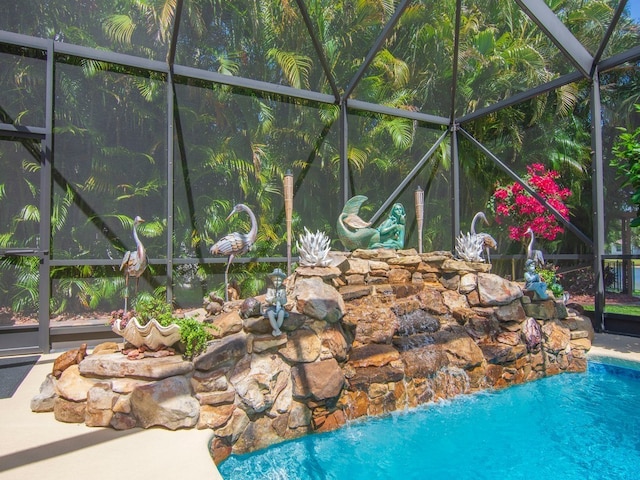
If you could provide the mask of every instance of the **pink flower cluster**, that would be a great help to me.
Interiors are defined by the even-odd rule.
[[[508,219],[517,224],[508,226],[509,237],[514,240],[520,240],[525,236],[527,228],[531,228],[536,236],[552,241],[564,230],[560,225],[557,219],[536,199],[529,194],[521,184],[514,182],[504,186],[498,185],[492,197],[492,202],[495,209],[495,216],[497,223],[501,224]],[[527,173],[524,177],[525,181],[543,198],[565,218],[569,217],[569,210],[564,201],[573,194],[569,189],[560,187],[556,182],[559,177],[559,172],[552,170],[547,170],[544,165],[538,163],[527,166]]]

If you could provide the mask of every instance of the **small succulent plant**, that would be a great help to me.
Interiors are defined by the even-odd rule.
[[[470,262],[484,262],[482,255],[484,247],[484,241],[482,236],[468,232],[466,235],[461,233],[456,239],[456,256],[461,259]]]
[[[331,260],[326,258],[330,250],[330,240],[324,232],[316,231],[316,233],[312,233],[305,227],[304,229],[305,233],[301,235],[296,243],[300,258],[300,265],[305,266],[327,266]]]

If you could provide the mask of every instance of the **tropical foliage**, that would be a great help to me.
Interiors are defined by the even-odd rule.
[[[630,199],[631,203],[636,207],[636,217],[631,221],[630,226],[635,227],[640,226],[640,126],[631,132],[624,127],[620,127],[620,134],[613,147],[614,158],[610,164],[617,169],[619,176],[623,179],[622,187],[631,187],[632,191]],[[640,112],[640,104],[635,104],[636,111]]]
[[[326,232],[331,239],[346,192],[370,197],[361,214],[371,217],[411,172],[415,177],[394,197],[410,210],[416,186],[425,190],[425,250],[451,249],[451,136],[446,138],[416,173],[414,167],[447,129],[442,126],[347,108],[346,145],[342,145],[340,106],[199,79],[57,53],[55,57],[54,149],[52,170],[51,259],[52,312],[118,307],[125,286],[117,265],[124,251],[132,249],[131,226],[136,214],[148,220],[138,230],[152,262],[140,286],[143,291],[161,292],[171,274],[177,303],[196,304],[213,288],[221,292],[225,259],[211,259],[207,248],[226,232],[249,230],[248,219],[241,215],[225,221],[235,202],[247,203],[258,216],[259,234],[254,250],[244,257],[269,258],[279,263],[287,251],[281,179],[287,170],[294,172],[294,233],[306,228]],[[562,54],[512,1],[465,1],[460,22],[458,71],[453,68],[456,1],[412,1],[358,81],[349,97],[399,109],[464,120],[465,115],[555,79],[573,69]],[[185,0],[176,48],[176,65],[331,95],[344,95],[399,2],[392,0],[321,0],[305,2],[332,78],[327,77],[296,2],[276,0]],[[464,129],[524,177],[527,165],[538,164],[556,172],[574,195],[564,199],[577,226],[591,232],[589,84],[578,81],[463,125]],[[7,5],[0,29],[162,62],[168,55],[175,18],[176,0],[83,2],[25,0]],[[0,248],[38,246],[40,207],[40,143],[11,137],[0,148],[0,202]],[[0,47],[1,123],[44,127],[45,51]],[[464,219],[484,207],[498,181],[504,186],[509,178],[482,152],[462,138],[460,145],[462,189],[459,201]],[[550,4],[576,37],[595,54],[617,0],[567,0]],[[39,277],[36,257],[7,257],[0,262],[0,304],[26,311],[37,309]],[[275,266],[237,258],[230,270],[245,296],[264,290],[264,275]],[[608,56],[636,46],[637,28],[626,15],[603,53]],[[638,94],[637,68],[608,72],[609,95],[624,90],[625,99]],[[587,248],[568,237],[558,248],[570,253]],[[407,245],[417,242],[415,219],[409,219]],[[621,123],[613,113],[604,118],[605,126]],[[341,150],[346,151],[346,166],[341,163]]]

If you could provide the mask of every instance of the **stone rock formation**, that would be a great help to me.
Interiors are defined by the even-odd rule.
[[[244,453],[313,432],[329,431],[364,415],[380,415],[433,401],[490,388],[501,388],[560,373],[584,371],[594,332],[590,320],[555,299],[536,301],[523,294],[523,285],[490,273],[490,264],[455,260],[449,251],[419,254],[414,250],[381,249],[329,254],[327,266],[298,268],[287,281],[289,316],[282,327],[283,335],[273,338],[268,320],[260,314],[260,299],[229,302],[222,308],[206,308],[211,315],[203,321],[216,325],[215,338],[201,355],[188,362],[177,356],[131,360],[120,353],[91,354],[56,380],[50,375],[31,407],[38,411],[53,411],[58,420],[119,429],[150,427],[211,429],[213,438],[209,450],[217,463],[232,453]]]
[[[79,364],[85,357],[87,352],[87,344],[83,343],[79,348],[67,351],[63,353],[55,359],[52,370],[52,373],[55,378],[59,378],[66,369],[73,365]]]

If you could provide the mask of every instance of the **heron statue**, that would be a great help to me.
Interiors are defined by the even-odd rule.
[[[245,254],[255,242],[258,228],[256,217],[250,208],[243,204],[237,204],[233,209],[226,219],[227,220],[235,214],[243,211],[249,215],[251,222],[251,228],[249,232],[245,234],[237,232],[230,233],[219,240],[210,248],[211,255],[221,255],[228,256],[227,265],[225,271],[225,301],[228,301],[228,274],[229,268],[235,256]]]
[[[139,216],[135,216],[133,224],[133,237],[136,244],[136,251],[128,251],[125,253],[120,266],[120,271],[125,270],[125,300],[124,311],[127,312],[129,291],[129,277],[136,277],[136,293],[138,288],[139,279],[146,269],[148,264],[148,260],[145,249],[137,234],[137,226],[145,221]]]
[[[484,223],[488,225],[489,223],[484,212],[481,211],[476,213],[473,218],[470,229],[470,233],[480,238],[485,251],[488,263],[490,263],[490,248],[497,249],[497,241],[489,234],[484,232],[476,233],[476,222],[479,220],[483,220]]]
[[[529,227],[524,234],[530,234],[530,240],[527,247],[527,259],[532,259],[535,263],[536,267],[543,267],[545,263],[542,251],[533,248],[535,240],[535,236],[533,230]]]

